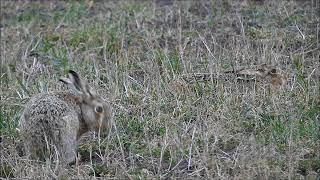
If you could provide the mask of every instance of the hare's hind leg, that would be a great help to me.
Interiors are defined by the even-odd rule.
[[[24,150],[24,154],[34,160],[44,160],[45,158],[45,150],[41,136],[41,134],[37,129],[32,127],[32,123],[31,125],[25,122],[27,121],[22,117],[22,118],[20,121],[20,128],[21,138],[23,142]]]
[[[69,164],[73,164],[75,162],[76,158],[76,143],[71,142],[71,143],[66,146],[65,149],[64,159],[65,163]]]
[[[76,148],[77,138],[77,134],[79,127],[79,122],[78,117],[77,119],[75,115],[70,115],[63,117],[63,118],[66,123],[65,125],[66,125],[62,133],[63,135],[62,141],[63,140],[62,144],[63,146],[61,152],[63,158],[66,163],[71,163],[75,161],[76,155]]]

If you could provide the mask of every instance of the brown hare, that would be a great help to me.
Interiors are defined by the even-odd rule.
[[[71,87],[75,92],[68,91],[64,92],[55,92],[41,93],[31,98],[30,102],[28,102],[22,114],[20,121],[20,129],[26,153],[28,155],[35,159],[43,160],[47,158],[58,157],[62,163],[70,163],[74,162],[76,155],[76,144],[78,139],[85,133],[91,130],[98,132],[110,128],[111,116],[111,106],[102,100],[87,83],[85,80],[81,79],[77,73],[71,70],[70,69],[68,78],[60,78],[61,81]]]

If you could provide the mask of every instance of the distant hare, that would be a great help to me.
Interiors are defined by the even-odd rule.
[[[20,120],[20,129],[27,156],[30,155],[34,159],[38,159],[43,160],[57,155],[57,152],[60,160],[65,163],[70,163],[74,161],[76,156],[76,144],[78,139],[85,133],[91,130],[98,132],[110,128],[111,114],[111,109],[110,105],[103,101],[91,88],[86,81],[81,79],[76,72],[69,70],[69,78],[60,78],[61,81],[73,88],[76,92],[57,92],[41,93],[31,98],[30,102],[26,106]]]

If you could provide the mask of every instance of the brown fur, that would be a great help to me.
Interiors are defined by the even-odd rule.
[[[27,103],[20,120],[20,128],[26,152],[26,154],[31,156],[31,158],[43,160],[46,158],[54,158],[58,154],[59,159],[64,162],[69,163],[75,160],[76,154],[75,149],[77,141],[83,134],[91,130],[98,132],[101,130],[108,129],[110,125],[111,115],[111,110],[109,105],[107,104],[98,96],[94,92],[87,84],[86,81],[81,80],[75,72],[70,71],[69,78],[60,78],[61,81],[71,86],[77,90],[76,94],[69,92],[58,92],[42,93],[35,96]],[[97,108],[100,112],[97,112]]]

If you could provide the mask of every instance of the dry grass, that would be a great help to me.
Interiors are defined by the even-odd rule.
[[[40,179],[57,178],[80,178],[87,179],[97,177],[123,179],[175,178],[230,179],[282,179],[319,178],[320,168],[320,97],[319,93],[320,65],[320,4],[318,0],[302,1],[244,1],[226,0],[173,2],[164,0],[145,2],[138,1],[102,2],[87,1],[75,2],[51,2],[1,1],[1,112],[0,116],[1,144],[0,178],[36,178]],[[78,147],[79,159],[75,165],[62,168],[51,162],[32,162],[23,152],[17,127],[21,111],[30,97],[39,92],[62,89],[57,79],[70,69],[74,69],[87,78],[114,106],[114,126],[110,133],[100,137],[92,133],[82,139]]]

